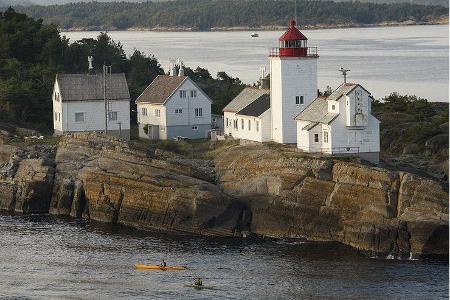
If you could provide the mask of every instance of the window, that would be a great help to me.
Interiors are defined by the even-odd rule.
[[[192,98],[197,96],[197,91],[195,90],[191,90],[190,93],[190,97]]]
[[[244,121],[245,120],[241,119],[241,128],[243,131],[244,127]]]
[[[323,139],[324,143],[328,143],[328,131],[324,131],[323,134]]]
[[[75,122],[84,122],[85,120],[85,114],[82,112],[78,113],[75,113]]]
[[[238,120],[236,119],[237,120],[233,120],[233,124],[235,129],[237,130],[238,128]]]
[[[332,105],[332,110],[335,110],[335,105]]]
[[[296,96],[295,101],[295,102],[297,105],[300,104],[304,104],[304,96]]]
[[[54,116],[56,122],[57,119],[57,113],[55,111]]]
[[[61,117],[60,119],[61,115],[60,112],[59,114],[58,112],[58,121],[61,121]]]
[[[160,109],[155,109],[155,115],[156,117],[160,117]]]
[[[250,132],[251,128],[251,120],[248,120],[248,129]]]
[[[192,130],[198,130],[198,126],[192,126]]]
[[[186,98],[186,90],[180,90],[180,98]]]
[[[314,134],[314,142],[319,142],[319,134]]]
[[[58,102],[60,101],[60,97],[58,93],[55,93],[55,101]]]
[[[230,126],[229,125],[229,121],[227,117],[226,119],[226,127]]]
[[[202,115],[202,108],[195,108],[195,116],[197,117],[201,117]]]
[[[175,109],[175,113],[177,114],[181,114],[182,113],[182,109]]]
[[[256,131],[259,132],[259,121],[256,121]]]
[[[300,104],[304,104],[304,96],[300,96]]]
[[[147,116],[147,108],[142,108],[141,111],[143,116]]]
[[[118,117],[118,112],[110,112],[109,115],[109,120],[112,121],[117,121]]]

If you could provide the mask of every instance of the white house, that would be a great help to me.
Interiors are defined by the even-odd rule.
[[[349,83],[344,83],[328,97],[318,97],[295,118],[297,121],[297,147],[306,152],[318,152],[330,154],[344,154],[357,155],[367,160],[378,163],[380,148],[379,122],[371,113],[371,103],[374,99],[369,92],[359,84]]]
[[[279,39],[279,48],[271,49],[269,54],[270,72],[270,90],[254,90],[247,88],[224,108],[225,128],[225,134],[238,138],[262,142],[268,141],[295,144],[297,136],[297,129],[295,117],[317,97],[317,64],[318,56],[316,47],[308,47],[306,38],[296,27],[296,22],[292,20],[287,31]],[[259,115],[246,115],[239,110],[258,101],[254,106],[266,109]],[[252,122],[260,123],[259,127],[255,125],[251,132],[248,128]],[[263,99],[268,99],[269,103],[264,101],[264,106],[260,97],[263,93],[267,96]],[[228,124],[227,121],[238,119],[238,124]],[[264,80],[264,74],[260,77]],[[256,128],[261,129],[257,133]]]
[[[153,81],[136,100],[137,108],[139,131],[140,138],[155,139],[171,139],[179,137],[194,139],[206,138],[211,129],[211,100],[189,77],[182,75],[182,70],[179,75],[159,75]]]
[[[251,87],[247,87],[223,109],[224,113],[224,134],[236,138],[262,142],[271,141],[271,120],[270,97],[270,91],[267,89],[260,89]]]
[[[53,105],[53,114],[54,132],[56,136],[68,132],[91,131],[104,132],[106,128],[105,120],[105,116],[108,115],[107,126],[108,133],[112,134],[126,140],[130,139],[130,97],[127,82],[124,74],[112,74],[107,76],[107,84],[106,95],[108,99],[106,109],[109,113],[105,113],[104,89],[104,79],[103,74],[57,74],[52,95]]]

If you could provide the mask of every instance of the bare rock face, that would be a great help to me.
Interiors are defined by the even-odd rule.
[[[244,205],[221,192],[217,186],[196,177],[196,172],[189,166],[151,158],[144,153],[130,148],[127,144],[113,138],[92,134],[78,133],[62,138],[56,156],[56,176],[50,208],[50,213],[57,214],[88,217],[93,220],[121,224],[143,229],[157,229],[213,235],[229,235],[238,234],[249,227],[249,213]]]
[[[448,253],[448,194],[438,182],[418,177],[408,173],[400,173],[387,170],[343,161],[309,157],[298,153],[275,150],[262,146],[236,146],[220,152],[215,159],[220,184],[224,191],[243,200],[251,210],[252,216],[251,230],[257,234],[276,237],[301,237],[313,240],[322,240],[337,241],[374,254],[404,257]]]
[[[34,213],[47,213],[49,206],[54,173],[54,167],[47,164],[47,161],[43,159],[23,159],[13,158],[10,162],[2,165],[0,168],[0,209],[13,213],[21,213],[25,214]]]

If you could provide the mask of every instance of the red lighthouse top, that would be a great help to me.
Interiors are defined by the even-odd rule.
[[[279,41],[288,41],[303,40],[307,40],[307,38],[295,27],[296,23],[296,21],[295,20],[291,20],[289,25],[289,29],[279,38]]]
[[[271,57],[318,57],[317,51],[317,47],[307,47],[307,39],[296,27],[296,21],[291,19],[288,30],[279,38],[279,48],[273,49],[269,55]]]

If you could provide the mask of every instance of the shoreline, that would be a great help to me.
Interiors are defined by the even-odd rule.
[[[119,29],[112,27],[107,28],[94,26],[88,27],[74,27],[65,29],[63,28],[58,28],[60,32],[71,32],[94,31],[105,31],[109,32],[114,31],[124,31],[135,32],[139,31],[160,32],[231,32],[254,31],[281,31],[286,29],[286,26],[274,25],[273,26],[251,27],[246,26],[226,27],[213,27],[208,30],[204,30],[194,27],[159,27],[157,26],[152,28],[142,27],[133,27],[126,29]],[[329,25],[322,24],[312,25],[307,25],[302,27],[303,30],[339,29],[344,28],[366,28],[389,27],[416,26],[439,25],[448,25],[449,21],[448,17],[443,19],[426,22],[404,21],[406,22],[385,22],[374,24],[357,24],[353,23]]]

